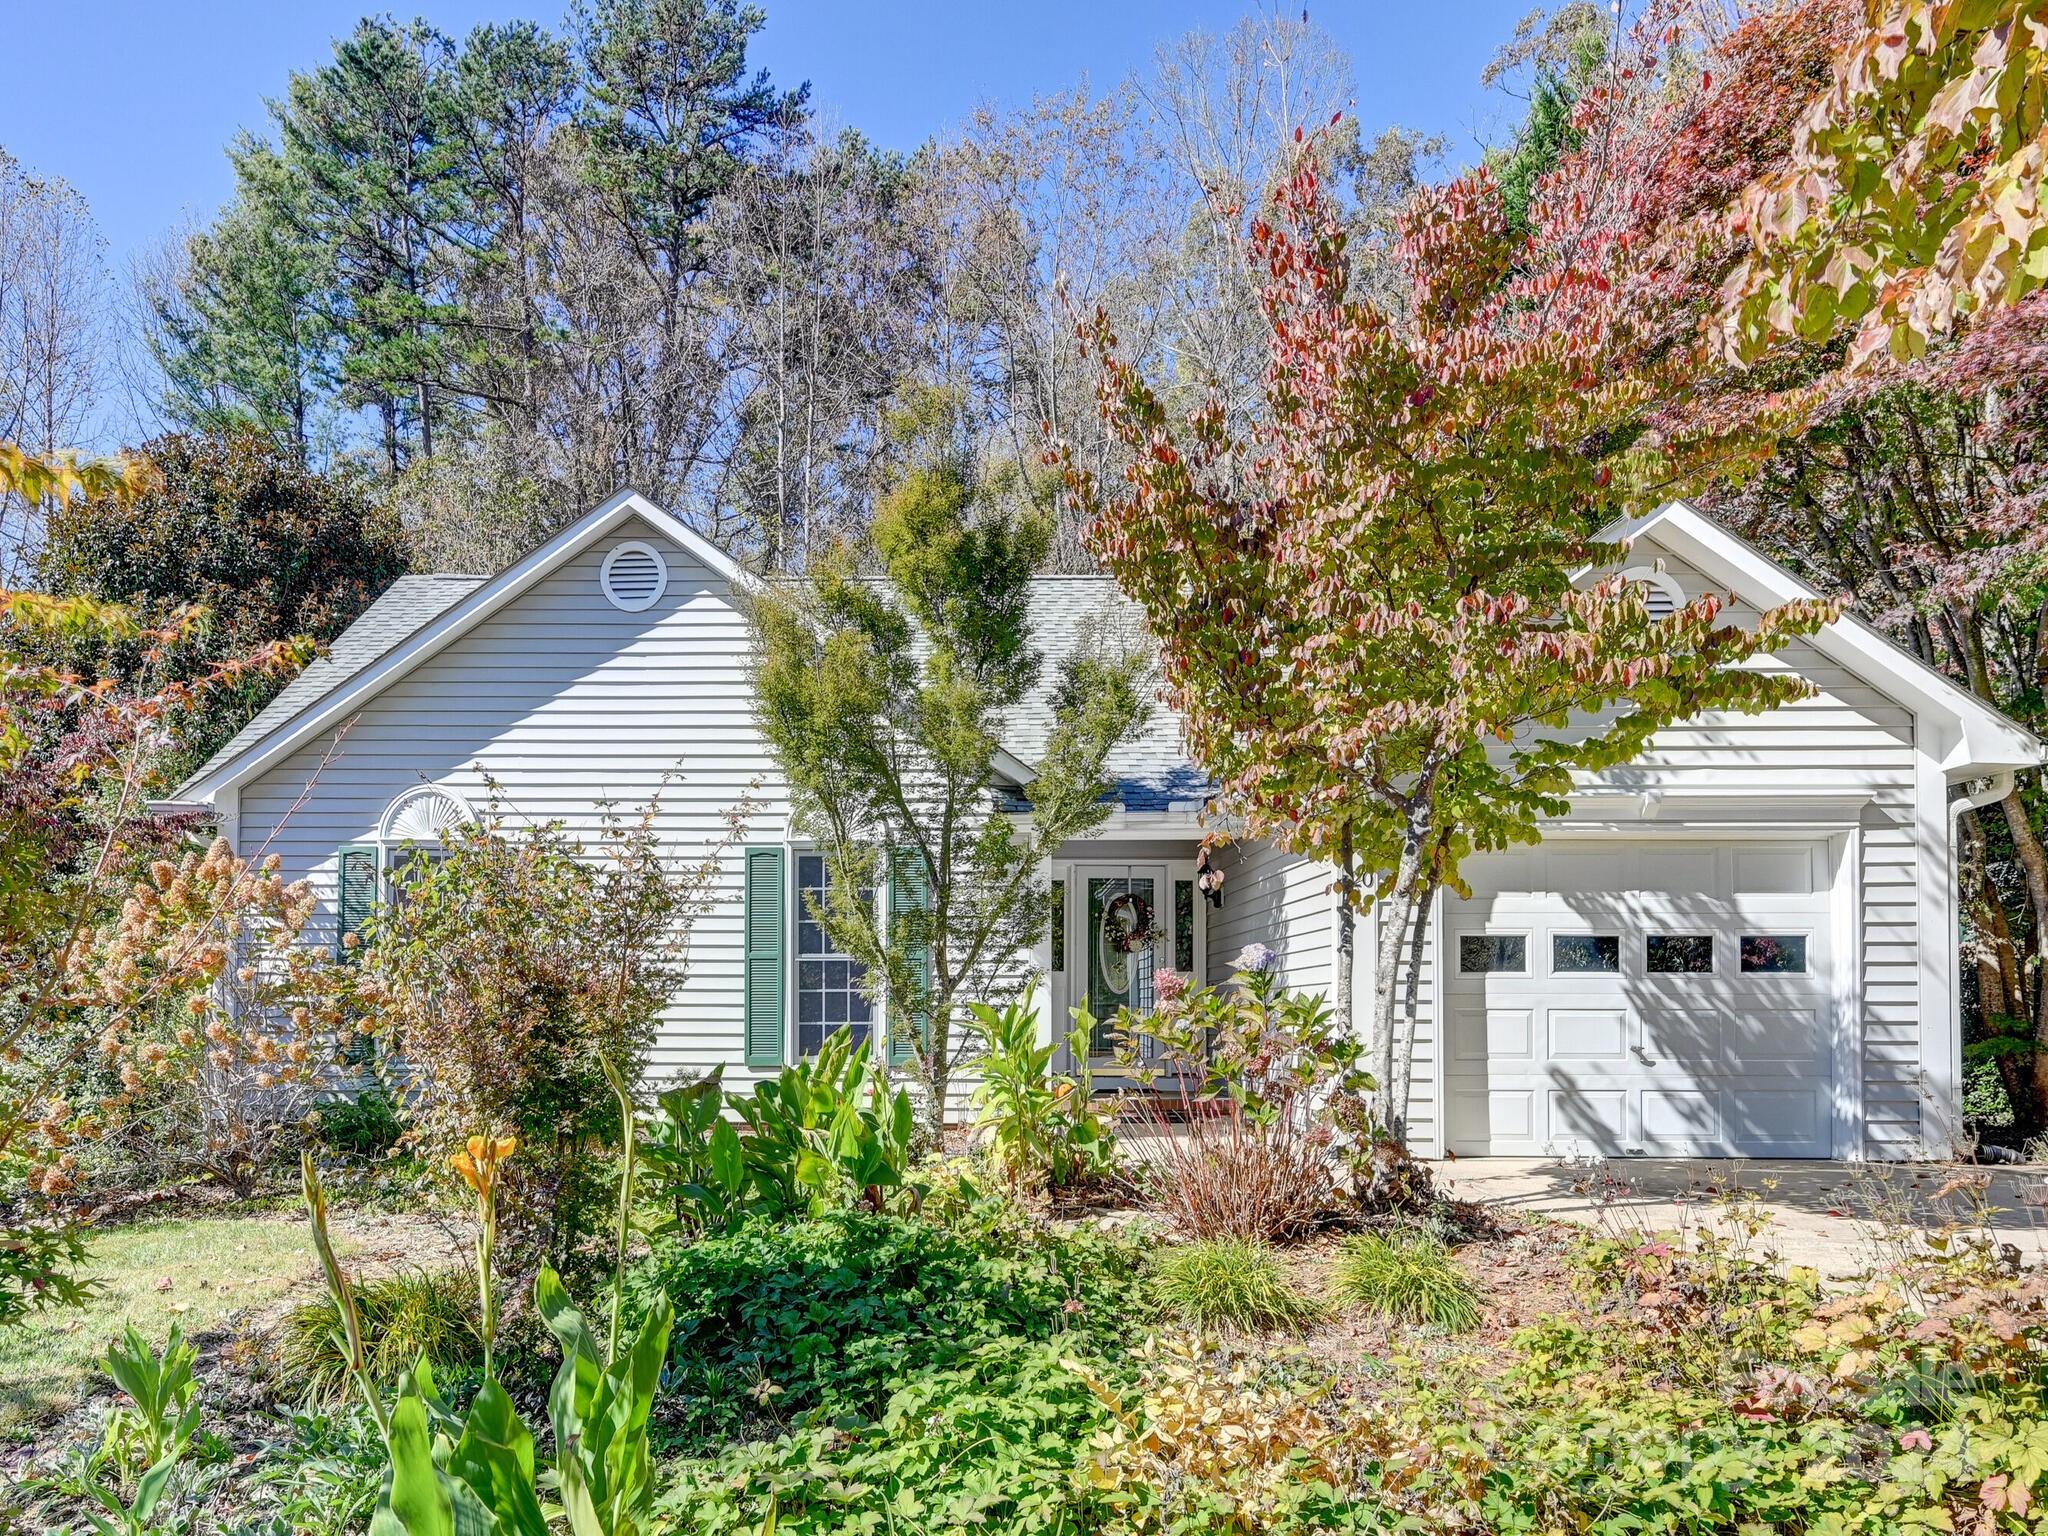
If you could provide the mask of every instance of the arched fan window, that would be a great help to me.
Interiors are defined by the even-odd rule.
[[[469,825],[472,818],[467,804],[450,791],[437,787],[424,786],[403,792],[388,808],[380,831],[380,840],[389,847],[409,842],[420,845],[440,844],[446,832]]]
[[[396,883],[418,859],[437,866],[446,856],[446,834],[468,827],[473,819],[467,803],[451,792],[437,787],[423,786],[403,792],[386,811],[379,835],[386,878]]]
[[[1686,604],[1687,598],[1675,580],[1660,570],[1649,567],[1637,567],[1624,570],[1621,574],[1625,580],[1640,587],[1650,619],[1658,621],[1668,619]]]
[[[622,611],[635,612],[651,607],[664,594],[668,575],[666,563],[658,551],[644,542],[628,541],[611,550],[602,562],[600,584],[606,599]]]

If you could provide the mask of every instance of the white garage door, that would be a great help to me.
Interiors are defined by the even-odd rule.
[[[1826,1157],[1832,1152],[1832,1050],[1836,964],[1830,907],[1833,872],[1825,842],[1653,842],[1564,841],[1471,862],[1472,898],[1446,900],[1443,945],[1447,1143],[1459,1155],[1749,1155]]]

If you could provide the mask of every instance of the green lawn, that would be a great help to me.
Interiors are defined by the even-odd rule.
[[[230,1324],[238,1314],[270,1307],[297,1286],[318,1276],[303,1217],[281,1214],[210,1215],[145,1222],[109,1230],[89,1238],[90,1276],[102,1283],[101,1293],[83,1310],[58,1310],[38,1315],[18,1329],[0,1332],[0,1437],[16,1438],[71,1408],[87,1394],[97,1373],[94,1361],[125,1323],[132,1322],[153,1341],[160,1341],[174,1323],[192,1337]],[[355,1245],[341,1238],[337,1243],[345,1252]]]

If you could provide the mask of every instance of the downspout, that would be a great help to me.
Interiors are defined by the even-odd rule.
[[[1960,943],[1961,890],[1957,855],[1960,817],[1964,812],[1982,810],[2003,800],[2014,788],[2016,772],[2012,767],[1995,770],[1975,792],[1968,790],[1948,802],[1949,930],[1942,941],[1954,946]],[[1953,1044],[1952,1075],[1959,1111],[1963,1089],[1962,1037],[1962,971],[1959,953],[1948,986],[1951,1036]],[[1958,1120],[1953,1133],[1960,1135],[1961,1126]]]

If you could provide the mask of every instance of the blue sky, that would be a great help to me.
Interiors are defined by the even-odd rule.
[[[388,7],[342,0],[14,0],[8,28],[10,89],[0,93],[0,144],[35,172],[64,177],[85,195],[108,241],[115,268],[184,220],[207,218],[232,189],[222,148],[239,128],[263,128],[265,98],[280,94],[289,71],[315,66],[361,13]],[[981,103],[1015,104],[1088,78],[1103,86],[1150,62],[1155,46],[1197,26],[1225,31],[1247,6],[1194,0],[1034,0],[997,6],[962,0],[763,0],[769,21],[753,56],[786,85],[808,79],[826,122],[858,127],[887,147],[907,149],[955,124]],[[1311,16],[1350,51],[1359,85],[1358,114],[1368,128],[1394,123],[1446,134],[1460,151],[1504,136],[1512,104],[1480,91],[1478,71],[1534,0],[1351,0],[1312,7]],[[559,22],[560,1],[419,0],[388,9],[419,14],[456,37],[480,21],[524,16]]]

